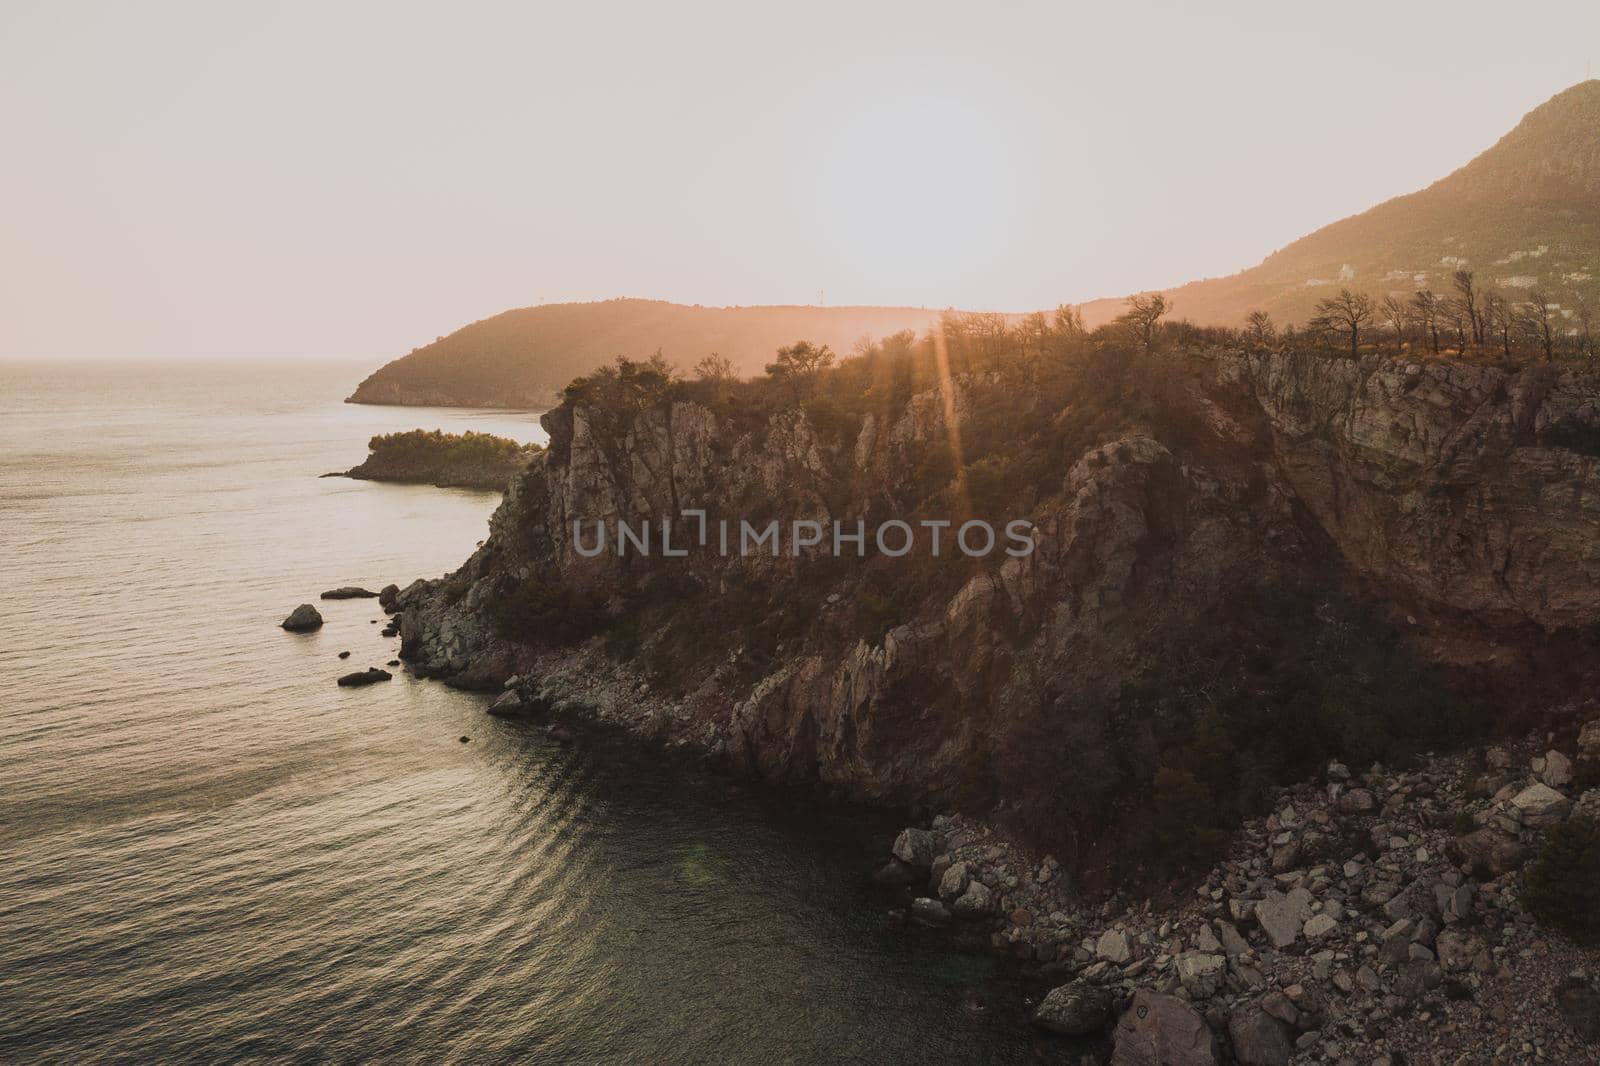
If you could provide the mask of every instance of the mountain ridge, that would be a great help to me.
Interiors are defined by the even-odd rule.
[[[643,359],[658,351],[679,370],[687,373],[697,361],[715,352],[731,360],[736,374],[757,375],[778,347],[803,339],[829,346],[844,356],[861,336],[882,337],[907,329],[920,333],[938,321],[941,310],[901,307],[779,305],[710,307],[636,298],[618,298],[604,301],[543,305],[509,310],[463,327],[382,367],[360,383],[347,402],[430,406],[547,407],[554,404],[569,381],[619,356]]]
[[[1357,214],[1330,223],[1268,255],[1259,264],[1225,277],[1197,280],[1169,290],[1177,315],[1204,324],[1239,325],[1251,310],[1265,310],[1283,323],[1304,323],[1317,301],[1344,284],[1380,295],[1407,294],[1423,287],[1446,292],[1455,269],[1473,269],[1481,282],[1522,296],[1538,287],[1572,311],[1578,301],[1596,302],[1600,289],[1600,79],[1591,79],[1564,90],[1527,113],[1513,129],[1465,164],[1422,189],[1391,198]],[[1093,300],[1083,307],[1090,324],[1104,323],[1122,310],[1123,298]]]

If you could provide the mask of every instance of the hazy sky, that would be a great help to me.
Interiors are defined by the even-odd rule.
[[[1600,65],[1600,2],[1214,3],[601,3],[77,3],[66,0],[0,0],[0,355],[312,355],[392,357],[476,318],[530,303],[627,295],[706,303],[873,303],[1022,310],[1233,272],[1321,224],[1429,183],[1488,146],[1531,108]]]

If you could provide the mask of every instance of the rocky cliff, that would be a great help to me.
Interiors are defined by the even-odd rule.
[[[1402,735],[1432,714],[1437,663],[1457,679],[1514,681],[1523,692],[1549,649],[1563,648],[1564,685],[1593,676],[1588,647],[1600,618],[1600,390],[1582,371],[1210,350],[1173,354],[1163,362],[1162,385],[1096,371],[1055,392],[1015,368],[981,369],[852,410],[800,400],[759,409],[680,391],[608,409],[571,401],[544,416],[551,445],[512,486],[481,549],[454,575],[413,584],[399,596],[404,656],[418,672],[469,687],[498,688],[515,676],[513,701],[550,703],[728,763],[769,780],[815,783],[837,794],[876,802],[974,805],[1036,817],[1082,863],[1165,770],[1205,779],[1188,757],[1215,740],[1205,723],[1220,715],[1229,753],[1269,742],[1275,759],[1327,757],[1301,735],[1331,728]],[[725,555],[714,549],[718,518],[878,522],[946,513],[1029,519],[1036,548],[1024,557],[801,553]],[[708,547],[696,543],[696,521],[679,517],[673,531],[687,555],[580,553],[572,531],[622,519],[638,524],[703,508],[713,525]],[[1398,647],[1424,672],[1388,678]],[[1244,777],[1262,760],[1229,754]]]

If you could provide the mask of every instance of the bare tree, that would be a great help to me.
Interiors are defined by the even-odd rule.
[[[1423,289],[1415,293],[1411,302],[1414,317],[1424,336],[1430,338],[1432,354],[1439,355],[1440,347],[1438,330],[1439,308],[1439,297],[1429,289]]]
[[[1404,301],[1392,294],[1385,296],[1380,306],[1381,313],[1395,334],[1397,345],[1404,346],[1407,340],[1407,326],[1411,317],[1410,310]]]
[[[1484,332],[1479,310],[1478,295],[1475,288],[1473,271],[1459,268],[1453,275],[1453,285],[1456,291],[1459,306],[1470,326],[1472,342],[1482,344],[1484,337]]]
[[[1512,339],[1517,327],[1516,315],[1513,308],[1504,295],[1494,290],[1489,290],[1482,295],[1482,314],[1485,337],[1493,337],[1500,342],[1504,357],[1508,360],[1512,358]]]
[[[699,379],[719,384],[734,380],[736,376],[733,364],[730,358],[712,352],[695,365],[694,372]]]
[[[1553,360],[1556,332],[1556,327],[1548,294],[1539,289],[1529,293],[1529,301],[1521,306],[1519,315],[1522,331],[1543,351],[1546,361]]]
[[[1573,292],[1569,295],[1569,299],[1574,305],[1575,315],[1579,324],[1578,341],[1580,354],[1586,358],[1593,358],[1597,352],[1593,328],[1594,312],[1589,298],[1581,293]]]
[[[1172,308],[1164,294],[1158,292],[1137,295],[1128,299],[1128,309],[1115,321],[1130,334],[1143,350],[1149,351],[1153,344],[1158,323]]]
[[[1089,335],[1080,309],[1073,305],[1061,304],[1050,315],[1046,333],[1047,349],[1056,356],[1066,356],[1083,350]]]
[[[1371,297],[1365,293],[1358,293],[1345,288],[1337,296],[1319,301],[1312,322],[1314,328],[1325,330],[1346,335],[1349,340],[1351,359],[1358,358],[1361,330],[1373,319],[1374,309]]]
[[[1465,351],[1469,337],[1468,328],[1468,318],[1464,307],[1458,298],[1446,297],[1439,300],[1439,318],[1454,333],[1456,350]]]
[[[1276,338],[1276,328],[1270,315],[1262,310],[1254,310],[1249,313],[1246,320],[1246,334],[1251,343],[1263,347],[1271,345]]]

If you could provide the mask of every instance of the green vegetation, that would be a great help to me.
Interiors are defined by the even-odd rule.
[[[502,491],[511,478],[522,471],[541,449],[536,445],[525,445],[503,437],[470,431],[460,434],[416,429],[370,438],[368,460],[346,474],[357,479],[433,484],[443,487],[463,487]]]
[[[1600,883],[1600,823],[1581,816],[1575,816],[1546,830],[1536,858],[1524,876],[1522,902],[1538,919],[1563,930],[1581,943],[1592,944],[1600,941],[1600,908],[1595,908],[1594,887]]]

